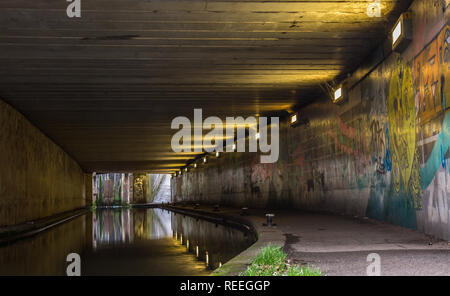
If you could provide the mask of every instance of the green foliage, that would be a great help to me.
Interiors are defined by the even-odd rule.
[[[307,266],[308,267],[300,267],[293,265],[289,265],[286,271],[286,276],[321,276],[323,275],[321,271],[319,269],[315,269]]]
[[[295,265],[290,265],[286,264],[286,260],[287,256],[281,249],[281,247],[269,245],[261,249],[260,253],[256,256],[251,265],[247,267],[247,270],[240,275],[247,276],[321,276],[322,274],[319,269],[315,269],[308,267],[299,267]]]
[[[247,276],[274,276],[281,275],[277,266],[271,265],[265,265],[251,264],[247,269],[242,275]]]
[[[273,246],[269,245],[269,246],[262,248],[260,252],[255,258],[253,261],[254,264],[265,265],[284,265],[287,256],[281,249],[281,247],[277,246]]]
[[[102,183],[102,178],[100,175],[99,183],[99,187],[97,199],[100,204],[102,201],[102,193],[103,189],[102,186],[103,188]]]

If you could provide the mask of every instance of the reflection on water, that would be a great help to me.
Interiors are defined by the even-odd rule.
[[[103,247],[118,244],[126,244],[133,243],[135,239],[156,239],[170,237],[172,233],[171,224],[171,216],[170,212],[164,211],[159,209],[145,210],[131,210],[127,209],[123,210],[119,208],[117,209],[96,211],[93,215],[93,248]]]
[[[225,263],[255,242],[256,238],[252,232],[233,228],[223,225],[213,223],[184,215],[171,213],[172,221],[173,236],[180,244],[184,245],[187,251],[195,255],[199,260],[203,260],[208,267],[214,269],[218,268],[221,264]]]
[[[66,258],[69,253],[80,253],[89,242],[87,234],[91,228],[89,227],[91,219],[87,219],[88,215],[84,215],[76,218],[33,237],[19,241],[7,246],[0,246],[0,275],[65,275],[66,265],[67,267]]]
[[[240,230],[159,209],[106,209],[82,216],[28,239],[0,247],[0,274],[39,275],[65,275],[67,265],[66,258],[67,254],[75,252],[81,255],[82,275],[207,275],[211,270],[226,262],[254,242],[254,236]]]
[[[115,244],[118,243],[127,243],[133,241],[133,234],[131,230],[130,210],[123,211],[118,209],[116,210],[106,210],[95,211],[92,216],[93,218],[93,237],[92,242],[93,248],[97,248],[98,246]]]
[[[143,239],[155,239],[159,238],[170,237],[172,233],[171,220],[171,213],[160,209],[155,209],[151,211],[139,211],[135,212],[133,219],[134,225],[134,231],[136,238]]]

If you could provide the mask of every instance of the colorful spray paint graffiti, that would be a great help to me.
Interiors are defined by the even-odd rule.
[[[381,220],[385,219],[385,208],[387,204],[391,190],[392,165],[391,161],[390,150],[389,130],[386,93],[387,83],[383,77],[384,67],[380,66],[377,70],[372,73],[362,84],[362,99],[370,103],[370,110],[367,122],[370,138],[369,147],[372,160],[370,183],[370,190],[368,202],[366,209],[366,216]]]
[[[393,68],[390,81],[388,101],[389,137],[390,142],[388,146],[391,152],[392,164],[392,187],[395,191],[389,190],[388,178],[383,179],[379,176],[375,176],[371,185],[377,194],[371,194],[366,212],[369,217],[385,220],[400,225],[416,228],[416,210],[421,211],[425,202],[427,211],[426,221],[433,220],[435,216],[439,216],[440,222],[448,228],[448,205],[446,176],[441,172],[447,168],[448,151],[450,146],[450,118],[448,114],[443,115],[449,104],[446,94],[450,89],[448,85],[448,44],[450,34],[449,28],[445,27],[432,43],[431,43],[413,60],[413,70],[403,61],[399,59],[397,66]],[[421,157],[423,162],[422,169],[420,163]],[[428,151],[431,145],[432,151]],[[434,226],[432,228],[443,228]]]
[[[416,88],[417,92],[419,113],[422,125],[422,129],[427,130],[425,124],[435,118],[439,118],[444,116],[440,130],[439,134],[435,138],[435,131],[436,127],[428,130],[428,134],[425,135],[425,142],[429,142],[429,138],[436,141],[430,154],[425,156],[426,162],[421,170],[422,184],[422,188],[426,189],[429,185],[440,167],[447,168],[446,154],[448,150],[450,138],[448,138],[450,119],[447,111],[444,115],[444,111],[450,106],[450,85],[449,66],[448,62],[449,56],[450,27],[446,26],[434,41],[417,57],[416,68],[418,79]],[[425,66],[421,68],[420,60]],[[422,68],[429,69],[424,72]]]
[[[333,157],[336,166],[341,173],[344,180],[352,190],[358,189],[360,191],[367,187],[369,180],[369,176],[367,168],[369,164],[370,159],[365,152],[368,148],[363,132],[364,130],[364,124],[363,120],[356,120],[355,127],[345,123],[343,121],[338,115],[336,119],[335,129],[330,129],[327,133],[335,147],[329,146],[329,151]]]
[[[374,140],[380,144],[374,147],[378,152],[378,158],[380,158],[380,152],[384,152],[384,162],[377,161],[371,181],[371,189],[366,214],[369,217],[412,228],[417,228],[414,202],[415,196],[414,192],[418,184],[418,174],[413,171],[418,169],[419,162],[416,151],[416,123],[415,100],[413,90],[413,77],[410,65],[399,58],[392,70],[388,88],[387,105],[387,121],[383,129],[376,125],[377,130],[372,127],[372,146]],[[374,138],[374,134],[385,140]]]
[[[439,133],[430,155],[426,162],[419,172],[422,180],[422,188],[424,191],[424,199],[426,220],[425,224],[435,232],[442,236],[448,235],[450,215],[450,201],[448,195],[450,182],[447,162],[448,160],[447,154],[450,147],[450,112],[447,111]]]
[[[440,93],[440,88],[438,87],[440,78],[439,71],[439,63],[438,59],[439,55],[439,48],[437,42],[433,42],[414,60],[414,70],[415,76],[414,83],[416,95],[415,96],[417,114],[420,123],[426,123],[436,116],[435,115],[443,110],[443,104],[438,100],[441,98]]]
[[[450,26],[445,26],[432,43],[430,43],[416,59],[416,67],[415,72],[418,78],[416,87],[419,117],[421,136],[418,146],[422,150],[423,165],[420,170],[421,188],[423,192],[424,222],[424,228],[442,237],[449,237],[449,223],[450,215],[449,206],[450,202],[449,198],[450,186],[448,160],[450,141],[450,114],[448,110],[450,106],[450,81],[449,60]]]
[[[392,153],[392,160],[393,182],[394,188],[398,193],[401,189],[405,190],[408,186],[414,161],[415,149],[415,105],[413,89],[411,67],[399,60],[397,66],[394,70],[391,77],[389,89],[388,106],[389,133],[390,143],[390,149]]]
[[[349,90],[349,103],[333,107],[331,102],[318,102],[306,107],[302,112],[309,115],[309,125],[288,128],[286,138],[282,139],[281,145],[286,148],[287,158],[276,164],[261,164],[252,158],[236,157],[244,165],[248,164],[243,178],[239,179],[239,170],[225,159],[218,175],[218,183],[227,185],[231,194],[241,193],[242,204],[267,205],[263,201],[269,197],[276,199],[277,204],[288,201],[292,207],[315,210],[329,210],[340,213],[362,214],[372,218],[415,229],[419,229],[443,238],[450,238],[449,220],[450,190],[450,90],[449,52],[450,30],[447,25],[413,60],[406,60],[397,54],[392,54],[360,83]],[[197,179],[193,179],[189,187],[195,188]],[[281,194],[288,191],[287,196]]]
[[[423,167],[420,171],[420,175],[422,179],[422,188],[425,189],[429,186],[440,167],[446,168],[447,166],[445,156],[450,146],[450,113],[447,112],[439,134],[432,150],[431,154]]]

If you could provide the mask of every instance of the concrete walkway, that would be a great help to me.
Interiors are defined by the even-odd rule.
[[[219,212],[214,212],[211,207],[202,206],[193,211],[245,218],[254,225],[259,234],[259,239],[257,243],[226,264],[231,266],[230,271],[242,270],[251,260],[261,247],[270,243],[281,245],[288,254],[288,260],[293,263],[312,266],[318,268],[327,275],[352,275],[367,276],[366,269],[371,262],[367,262],[367,256],[371,253],[379,253],[381,260],[381,275],[450,275],[450,247],[448,242],[434,240],[430,237],[417,231],[372,220],[327,214],[308,213],[296,211],[271,211],[276,215],[274,219],[277,227],[266,227],[262,225],[266,211],[260,210],[250,210],[250,215],[245,217],[239,216],[239,210],[231,208],[221,208]],[[182,208],[192,210],[192,206]],[[220,271],[216,274],[225,274]]]
[[[409,229],[375,221],[334,215],[286,212],[276,212],[276,222],[286,238],[284,249],[288,254],[290,260],[296,263],[316,266],[327,275],[356,275],[363,276],[367,275],[366,269],[370,263],[366,260],[369,253],[379,253],[381,261],[381,275],[450,275],[450,247],[447,242],[433,240],[425,234]]]

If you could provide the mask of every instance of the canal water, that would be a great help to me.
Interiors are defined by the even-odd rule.
[[[250,246],[256,239],[253,233],[237,226],[231,226],[208,221],[162,209],[109,209],[97,210],[69,221],[32,237],[6,245],[0,246],[0,275],[66,275],[66,269],[71,262],[67,262],[67,255],[71,253],[79,253],[81,261],[81,275],[206,275]]]

